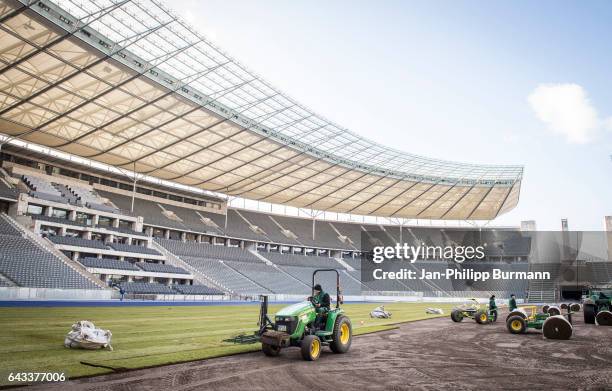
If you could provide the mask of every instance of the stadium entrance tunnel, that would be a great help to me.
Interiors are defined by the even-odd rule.
[[[561,298],[564,300],[572,300],[579,301],[582,297],[582,293],[586,287],[582,286],[563,286],[559,289],[561,289]]]

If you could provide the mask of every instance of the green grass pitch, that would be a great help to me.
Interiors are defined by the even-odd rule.
[[[221,341],[242,332],[249,333],[255,330],[259,311],[259,305],[228,305],[220,306],[67,307],[15,308],[0,307],[0,385],[8,385],[8,375],[12,372],[63,372],[69,378],[107,373],[113,370],[80,364],[86,362],[116,368],[138,368],[214,357],[260,349],[260,344],[236,345]],[[384,307],[393,313],[392,320],[370,319],[369,314],[376,304],[345,304],[344,308],[351,319],[355,335],[392,328],[394,323],[424,319],[436,316],[425,314],[425,307],[443,308],[448,315],[452,304],[402,303],[387,303]],[[80,320],[91,320],[98,327],[111,330],[114,351],[93,351],[70,349],[63,347],[64,338],[73,323]],[[272,314],[284,305],[271,305],[268,313]]]

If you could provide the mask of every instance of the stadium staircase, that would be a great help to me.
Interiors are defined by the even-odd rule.
[[[232,267],[229,263],[227,263],[223,260],[219,260],[219,263],[233,271],[239,274],[251,283],[256,286],[260,288],[265,292],[271,292],[271,290],[258,282],[252,279],[246,274],[236,267]]]
[[[551,280],[539,280],[535,279],[529,281],[529,291],[528,302],[533,303],[552,303],[556,301],[556,287],[555,282],[557,279],[559,268],[559,264],[539,264],[530,264],[529,271],[538,272],[547,271],[551,273]]]
[[[190,272],[193,276],[194,282],[216,288],[224,292],[231,293],[231,290],[225,286],[221,283],[211,278],[169,251],[157,242],[153,241],[151,243],[151,248],[153,248],[160,252],[166,259],[166,263],[174,266],[182,268]]]
[[[0,287],[14,287],[18,286],[17,284],[4,275],[0,273]]]
[[[355,271],[355,269],[343,260],[340,258],[334,258],[342,267],[349,271]]]
[[[305,286],[310,289],[310,286],[309,286],[298,279],[294,276],[290,274],[266,258],[260,253],[253,251],[249,250],[249,252],[267,264],[273,267],[281,273],[285,275],[297,284],[301,286]],[[248,278],[247,276],[244,277]]]
[[[108,289],[108,286],[102,281],[92,274],[88,272],[84,266],[77,262],[69,258],[60,251],[56,249],[53,243],[41,237],[20,224],[11,217],[4,213],[0,213],[0,218],[3,219],[16,229],[26,238],[43,250],[52,254],[65,265],[98,287],[104,289]]]

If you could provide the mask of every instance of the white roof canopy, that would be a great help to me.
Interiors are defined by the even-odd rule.
[[[387,148],[357,135],[320,116],[279,91],[220,50],[155,0],[65,0],[60,7],[49,1],[0,0],[0,132],[21,139],[170,181],[236,196],[280,204],[353,214],[432,219],[490,219],[515,207],[518,201],[523,168],[519,166],[480,165],[435,160]]]

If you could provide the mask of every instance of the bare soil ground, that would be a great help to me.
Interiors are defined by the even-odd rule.
[[[267,357],[259,352],[80,379],[64,383],[37,385],[34,389],[57,390],[219,390],[374,390],[478,390],[501,389],[561,390],[568,389],[593,390],[612,390],[612,328],[583,324],[581,313],[574,316],[574,335],[570,341],[545,340],[539,331],[530,330],[524,335],[512,335],[506,331],[503,313],[496,324],[480,325],[466,318],[462,323],[454,323],[447,317],[403,324],[398,329],[355,337],[349,354],[335,355],[326,348],[317,362],[303,362],[297,348],[286,349],[276,358]]]

